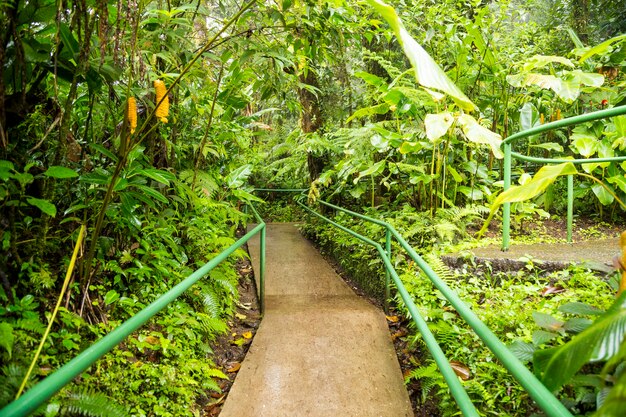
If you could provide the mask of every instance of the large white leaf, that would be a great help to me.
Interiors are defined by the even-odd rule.
[[[381,14],[391,27],[414,69],[417,82],[429,91],[436,90],[446,93],[464,110],[471,111],[477,109],[474,104],[456,85],[436,63],[432,58],[413,38],[405,28],[393,7],[379,0],[367,0],[368,3]]]
[[[471,116],[467,114],[462,114],[457,117],[457,120],[467,139],[474,143],[485,144],[490,146],[495,157],[500,159],[504,157],[503,153],[500,147],[502,140],[500,135],[482,126]]]
[[[452,114],[448,112],[442,112],[444,113],[432,114],[427,114],[424,121],[426,133],[427,138],[434,142],[441,137],[445,135],[454,122],[454,118]]]

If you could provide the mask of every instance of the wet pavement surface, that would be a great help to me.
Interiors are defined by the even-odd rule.
[[[618,237],[607,239],[593,240],[571,243],[554,243],[520,244],[511,245],[508,251],[504,252],[499,246],[493,245],[473,249],[469,251],[475,256],[478,261],[489,261],[500,269],[516,269],[524,266],[528,259],[537,264],[542,265],[547,269],[560,269],[573,264],[581,264],[590,268],[608,272],[613,269],[613,258],[621,254]],[[450,262],[459,257],[459,253],[444,256],[446,261]]]
[[[222,409],[220,417],[349,416],[395,417],[414,416],[384,315],[380,310],[355,294],[309,242],[301,236],[294,224],[278,223],[267,225],[266,288],[266,310],[262,322]],[[257,280],[259,268],[259,238],[254,238],[248,243]]]

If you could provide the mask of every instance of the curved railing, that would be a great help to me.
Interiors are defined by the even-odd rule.
[[[338,223],[319,213],[300,201],[299,205],[315,216],[375,248],[382,259],[387,275],[385,284],[387,297],[389,293],[389,275],[393,280],[395,286],[434,359],[461,411],[464,416],[478,417],[479,414],[426,323],[391,263],[391,242],[392,236],[455,309],[526,391],[541,409],[550,417],[572,417],[566,408],[514,355],[439,276],[431,268],[390,224],[343,208],[318,199],[317,203],[383,227],[386,229],[385,249],[381,244]]]
[[[576,164],[597,163],[626,161],[626,156],[603,158],[573,159],[546,158],[526,156],[512,150],[511,143],[517,140],[556,129],[595,120],[613,117],[626,114],[626,105],[588,113],[552,122],[517,133],[507,138],[502,142],[501,146],[504,152],[504,191],[508,190],[511,185],[512,158],[531,162],[547,164],[572,163]],[[507,251],[510,245],[510,227],[511,203],[503,203],[503,216],[502,225],[503,229],[502,250]],[[568,175],[567,236],[568,243],[572,241],[573,205],[573,175]]]
[[[149,305],[89,347],[73,359],[27,391],[20,397],[0,410],[0,417],[21,417],[29,415],[49,399],[62,388],[83,372],[100,358],[119,344],[128,336],[178,297],[222,262],[255,235],[260,233],[261,240],[259,281],[260,303],[261,312],[263,312],[264,303],[265,236],[266,226],[254,207],[250,205],[257,221],[258,225],[237,241]]]

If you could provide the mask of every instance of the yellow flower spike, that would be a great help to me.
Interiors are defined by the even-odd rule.
[[[165,83],[161,80],[154,80],[153,84],[155,89],[156,97],[156,103],[158,106],[155,111],[155,115],[161,122],[166,123],[168,122],[167,117],[169,113],[169,100],[166,94],[167,90]]]
[[[137,125],[137,114],[136,99],[133,97],[129,97],[127,103],[127,116],[131,135],[135,132]]]

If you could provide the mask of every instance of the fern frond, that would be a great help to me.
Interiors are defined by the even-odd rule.
[[[433,253],[428,253],[423,255],[423,258],[437,275],[445,281],[449,283],[456,281],[455,276],[453,272],[442,260],[439,256]]]
[[[78,415],[90,417],[125,417],[129,416],[127,410],[122,406],[115,403],[109,398],[103,394],[86,392],[70,393],[67,399],[63,401],[62,407],[64,415]]]
[[[426,378],[433,378],[437,376],[439,371],[435,362],[431,362],[428,366],[423,366],[416,368],[409,372],[405,378],[405,381],[408,382],[412,380],[420,380]]]
[[[221,312],[221,307],[218,295],[210,289],[206,288],[202,293],[203,299],[203,304],[207,313],[213,318],[218,318]]]
[[[226,332],[228,328],[226,323],[220,319],[201,313],[197,313],[197,318],[202,330],[207,338],[213,339],[215,335],[222,334]]]
[[[475,403],[481,402],[485,404],[484,408],[489,409],[495,409],[495,404],[496,398],[488,391],[480,380],[475,379],[471,379],[465,382],[465,386],[466,390]]]

